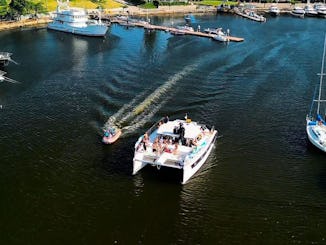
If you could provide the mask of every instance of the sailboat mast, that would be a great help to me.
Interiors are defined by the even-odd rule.
[[[319,114],[320,110],[321,97],[322,87],[323,78],[324,72],[324,62],[325,58],[326,42],[326,33],[325,35],[324,46],[323,57],[322,62],[321,73],[318,75],[320,75],[320,79],[319,92],[318,101],[317,114]]]

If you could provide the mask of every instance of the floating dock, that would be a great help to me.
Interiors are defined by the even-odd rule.
[[[142,22],[134,22],[116,19],[112,19],[110,23],[114,23],[119,24],[124,26],[128,26],[132,27],[133,26],[140,27],[144,28],[148,30],[159,30],[167,32],[176,33],[181,33],[185,35],[189,35],[196,36],[200,37],[213,38],[214,34],[205,33],[200,31],[192,31],[184,30],[180,31],[180,29],[176,29],[178,28],[164,26],[154,25]],[[227,36],[228,41],[236,42],[240,42],[244,41],[244,38],[231,36]]]

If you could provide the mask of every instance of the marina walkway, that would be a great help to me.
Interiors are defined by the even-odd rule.
[[[180,29],[176,29],[178,28],[164,26],[154,25],[142,22],[128,22],[124,20],[115,19],[112,19],[110,23],[114,23],[126,26],[131,26],[129,27],[135,26],[144,28],[148,30],[157,30],[174,33],[180,33]],[[182,30],[182,33],[186,35],[191,35],[200,37],[213,38],[213,34],[206,33],[199,31],[194,31]],[[244,41],[244,38],[231,36],[227,36],[228,40],[229,41],[236,42],[240,42]]]

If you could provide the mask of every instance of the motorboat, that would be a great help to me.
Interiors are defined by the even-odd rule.
[[[312,5],[308,4],[307,5],[306,4],[304,8],[305,14],[305,16],[312,17],[316,17],[318,16],[318,12],[316,10]]]
[[[170,30],[170,33],[173,35],[185,35],[185,31],[184,30],[172,29],[174,30]]]
[[[268,13],[273,16],[277,16],[280,15],[280,10],[277,6],[277,5],[272,4],[269,8]]]
[[[204,32],[210,34],[215,34],[215,35],[223,33],[224,34],[226,33],[224,33],[222,28],[206,28],[205,27]]]
[[[162,119],[153,125],[150,129],[146,131],[144,135],[140,136],[135,144],[133,163],[133,175],[137,174],[141,169],[147,165],[150,165],[160,169],[161,167],[177,169],[182,171],[183,175],[182,180],[182,184],[185,184],[200,168],[203,165],[210,154],[217,138],[217,131],[213,127],[209,127],[203,124],[197,123],[186,117],[185,121],[181,119],[171,120],[164,123]]]
[[[229,40],[227,36],[223,33],[224,34],[213,34],[212,37],[214,40],[222,42],[227,42]]]
[[[13,53],[5,52],[0,52],[0,66],[6,66],[11,62],[17,64],[17,62],[16,62],[11,58],[12,54]]]
[[[326,42],[326,35],[325,35],[323,56],[322,59],[321,72],[318,74],[320,77],[318,89],[319,93],[316,99],[314,95],[310,111],[306,118],[306,130],[309,141],[316,147],[326,153],[326,123],[321,114],[322,110],[326,112],[326,97],[322,97],[323,91],[325,92],[323,81],[323,77],[326,75],[324,69],[325,62]],[[315,114],[312,113],[313,109],[316,109]],[[317,104],[317,107],[314,105]]]
[[[228,41],[229,40],[227,36],[227,34],[222,31],[222,28],[218,28],[216,29],[212,32],[208,32],[211,33],[213,33],[212,36],[213,39],[217,41],[224,42]]]
[[[177,26],[176,29],[183,31],[185,31],[194,32],[194,28],[190,26],[186,25],[184,26]]]
[[[99,20],[90,20],[87,13],[85,9],[79,8],[73,8],[69,7],[69,0],[64,3],[58,0],[58,5],[52,22],[48,24],[48,29],[59,31],[81,35],[88,36],[101,37],[105,36],[108,29],[106,25],[101,22],[101,19],[99,15]]]
[[[118,140],[122,133],[121,129],[119,129],[115,127],[107,127],[109,128],[105,128],[104,131],[102,141],[105,144],[111,144]]]
[[[249,19],[259,22],[266,22],[266,18],[264,16],[260,15],[259,15],[255,12],[254,8],[243,8],[245,9],[234,8],[234,10],[236,14]]]
[[[314,7],[318,14],[318,17],[325,18],[326,18],[326,5],[321,3],[316,3],[314,6]]]
[[[296,5],[290,13],[292,13],[290,14],[296,17],[303,18],[304,18],[305,12],[305,10],[301,7],[297,6]]]
[[[188,14],[184,16],[184,18],[187,23],[194,22],[195,21],[195,17],[191,14]]]

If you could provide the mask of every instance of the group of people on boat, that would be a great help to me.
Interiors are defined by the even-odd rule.
[[[198,142],[202,137],[201,133],[196,139],[187,139],[184,137],[185,133],[185,128],[181,122],[178,127],[177,125],[173,130],[173,133],[179,137],[175,137],[167,135],[159,135],[155,138],[153,142],[151,142],[148,133],[146,132],[143,137],[141,143],[138,148],[137,151],[151,151],[157,155],[159,155],[163,153],[163,152],[170,153],[177,155],[179,152],[180,145],[181,145],[189,147],[196,147]],[[158,123],[158,128],[163,124],[168,122],[169,121],[168,117],[166,117]]]

